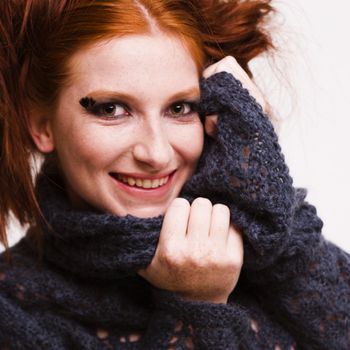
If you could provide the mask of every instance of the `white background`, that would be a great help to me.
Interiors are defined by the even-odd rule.
[[[280,13],[278,24],[274,29],[279,47],[279,53],[268,63],[261,59],[254,62],[254,71],[258,76],[257,80],[275,109],[275,113],[280,119],[280,142],[296,186],[305,187],[309,190],[307,200],[316,206],[319,215],[324,222],[324,235],[350,253],[350,215],[349,211],[350,191],[349,179],[350,163],[350,91],[349,87],[350,75],[350,31],[349,18],[350,3],[345,0],[324,1],[312,0],[303,1],[299,0],[274,2]]]
[[[254,62],[253,70],[257,77],[258,82],[274,108],[275,115],[280,119],[280,142],[296,186],[305,187],[309,190],[307,200],[316,206],[319,215],[325,223],[323,232],[328,239],[350,252],[349,208],[350,192],[349,178],[350,164],[350,136],[350,92],[348,85],[350,74],[350,35],[349,14],[350,6],[347,0],[322,1],[316,0],[284,0],[273,2],[280,12],[277,23],[273,28],[279,49],[273,60],[259,59]],[[13,243],[21,232],[15,225],[11,230]]]

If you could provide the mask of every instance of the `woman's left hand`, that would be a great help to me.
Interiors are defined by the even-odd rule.
[[[203,72],[203,77],[206,79],[215,74],[220,72],[224,72],[231,73],[235,78],[239,80],[242,84],[256,100],[261,106],[266,113],[267,104],[262,93],[239,64],[233,56],[226,56],[226,57],[215,63],[206,68]],[[208,135],[215,138],[216,131],[217,115],[213,115],[211,116],[207,116],[205,120],[205,130]]]

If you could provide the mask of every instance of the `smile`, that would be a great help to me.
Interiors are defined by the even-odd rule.
[[[120,181],[133,187],[146,188],[144,189],[156,188],[160,187],[164,185],[168,182],[169,178],[169,175],[165,177],[157,179],[146,179],[134,178],[129,176],[125,176],[120,174],[116,174],[115,177]]]

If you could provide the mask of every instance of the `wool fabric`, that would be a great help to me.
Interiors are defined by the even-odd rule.
[[[224,203],[230,208],[231,220],[242,233],[244,242],[244,263],[238,283],[226,304],[184,300],[175,293],[156,288],[138,275],[137,271],[150,263],[157,247],[163,216],[143,219],[130,216],[120,217],[95,210],[75,210],[68,199],[64,184],[57,170],[45,165],[36,182],[37,197],[46,222],[40,227],[44,235],[43,259],[39,260],[34,238],[35,227],[31,227],[24,238],[11,249],[12,259],[11,264],[6,263],[4,254],[0,256],[0,349],[32,350],[95,349],[211,349],[294,350],[299,349],[350,350],[350,255],[324,239],[321,233],[323,223],[317,214],[315,207],[306,201],[306,189],[294,188],[273,126],[261,107],[237,79],[227,72],[220,72],[201,82],[200,117],[218,114],[216,138],[206,137],[204,149],[195,173],[185,184],[180,195],[191,202],[199,196],[208,198],[213,203]]]

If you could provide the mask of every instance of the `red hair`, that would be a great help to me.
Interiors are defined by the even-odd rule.
[[[57,0],[53,1],[33,0],[0,1],[0,175],[0,241],[8,248],[6,229],[9,214],[11,210],[22,224],[38,225],[41,217],[34,189],[34,184],[31,169],[31,156],[37,152],[29,133],[28,120],[29,109],[33,106],[50,109],[54,108],[58,95],[70,78],[68,60],[75,52],[100,40],[132,34],[150,33],[156,28],[168,34],[181,38],[188,48],[200,71],[206,66],[228,55],[233,55],[251,77],[248,64],[251,59],[273,47],[270,35],[264,31],[264,25],[273,9],[270,4],[270,0],[76,0]]]

